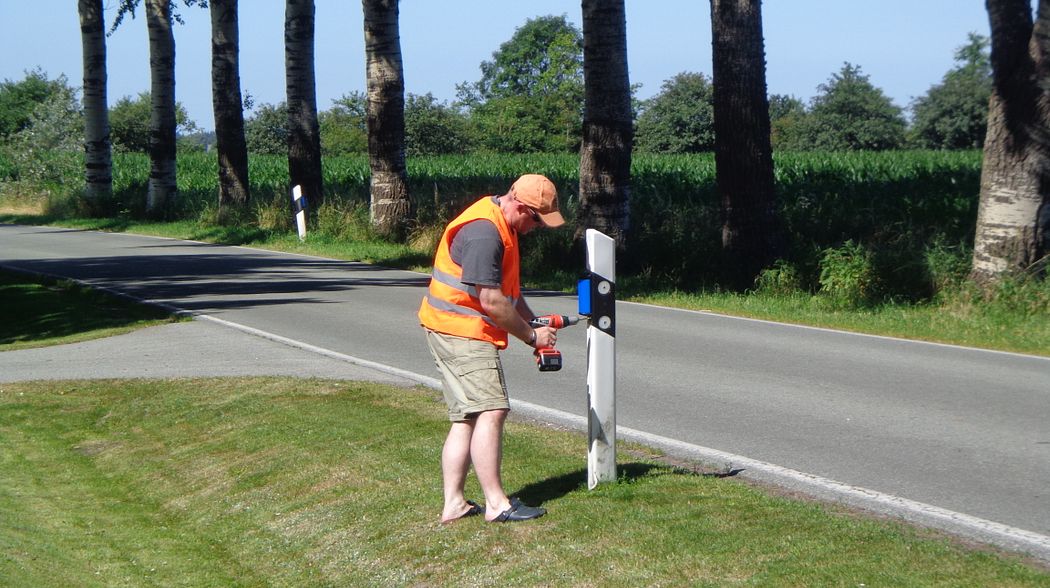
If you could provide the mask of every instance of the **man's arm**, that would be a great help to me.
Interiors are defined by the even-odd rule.
[[[496,324],[524,342],[536,348],[545,347],[552,347],[556,341],[555,330],[548,327],[538,327],[534,329],[529,325],[521,311],[522,307],[532,318],[532,313],[522,299],[516,308],[498,287],[485,286],[478,284],[479,298],[483,310]],[[536,340],[532,341],[532,333],[536,332]]]

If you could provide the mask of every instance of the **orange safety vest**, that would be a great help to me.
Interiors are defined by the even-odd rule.
[[[504,246],[502,269],[501,291],[515,307],[521,296],[519,272],[520,265],[517,234],[509,226],[500,208],[490,196],[484,196],[449,223],[439,243],[435,257],[428,293],[423,299],[418,315],[422,325],[426,328],[446,334],[491,342],[501,349],[508,346],[508,333],[487,316],[482,308],[477,290],[474,286],[462,283],[462,268],[452,260],[450,251],[453,239],[461,228],[468,223],[480,219],[487,219],[496,226]]]

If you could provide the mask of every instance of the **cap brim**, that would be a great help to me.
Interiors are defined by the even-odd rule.
[[[561,226],[565,224],[565,220],[558,211],[545,214],[539,214],[540,218],[547,227],[554,228]]]

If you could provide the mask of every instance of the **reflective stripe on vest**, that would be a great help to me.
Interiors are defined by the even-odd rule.
[[[514,307],[520,299],[519,262],[517,235],[511,230],[498,205],[489,197],[484,197],[470,207],[448,225],[439,243],[427,296],[423,299],[419,312],[419,319],[424,327],[443,333],[492,342],[500,348],[507,347],[508,334],[485,314],[481,306],[478,290],[475,286],[461,282],[462,268],[451,259],[451,243],[460,228],[470,222],[481,219],[489,220],[496,226],[504,246],[500,291]]]

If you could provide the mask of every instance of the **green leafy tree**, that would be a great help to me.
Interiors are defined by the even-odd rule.
[[[938,149],[970,149],[982,147],[987,126],[988,104],[992,89],[991,66],[988,51],[989,39],[975,33],[969,33],[969,43],[957,49],[954,57],[958,66],[946,73],[940,84],[932,86],[925,96],[917,98],[911,105],[913,115],[912,142],[919,147]]]
[[[251,153],[278,155],[287,155],[288,133],[287,127],[288,121],[287,108],[286,103],[282,102],[276,105],[264,104],[259,106],[253,116],[245,121],[245,130],[247,149]]]
[[[769,96],[769,112],[771,124],[771,143],[774,150],[792,148],[800,143],[797,137],[799,125],[806,115],[805,105],[802,100],[790,95],[774,95]]]
[[[575,151],[579,148],[582,125],[584,88],[583,83],[583,34],[562,15],[531,18],[493,54],[493,60],[481,63],[482,78],[477,82],[458,85],[458,100],[468,109],[484,148],[504,152],[539,151]]]
[[[137,98],[123,97],[110,109],[109,114],[113,148],[118,151],[148,153],[150,146],[152,98],[149,92],[141,92]],[[181,103],[176,103],[176,129],[181,134],[188,134],[196,132],[197,126],[190,118]]]
[[[799,144],[793,148],[815,150],[886,150],[899,148],[904,144],[906,123],[901,108],[897,106],[863,74],[860,67],[846,62],[841,70],[832,76],[827,83],[819,86],[820,94],[813,99],[807,115],[799,124]]]
[[[49,79],[46,73],[38,68],[34,70],[25,72],[25,78],[19,81],[6,80],[0,84],[0,140],[29,127],[34,110],[54,95],[68,89],[68,84],[66,78],[62,76],[53,80]]]
[[[333,101],[333,105],[329,110],[321,112],[319,116],[319,122],[322,153],[328,155],[356,153],[367,153],[366,108],[366,97],[363,92],[355,91]]]
[[[684,72],[663,83],[661,93],[642,103],[642,109],[637,118],[635,136],[635,146],[640,151],[666,153],[691,153],[712,151],[714,146],[713,88],[709,79],[701,73]]]
[[[405,109],[406,139],[406,150],[408,155],[420,155],[464,153],[470,150],[472,144],[469,123],[466,117],[456,109],[435,99],[431,92],[424,95],[408,94]]]
[[[63,183],[72,177],[82,176],[82,164],[67,157],[55,156],[61,153],[83,152],[84,119],[76,89],[69,87],[63,75],[54,81],[56,85],[47,97],[35,106],[21,130],[7,138],[5,150],[18,171],[19,179],[47,182]]]

